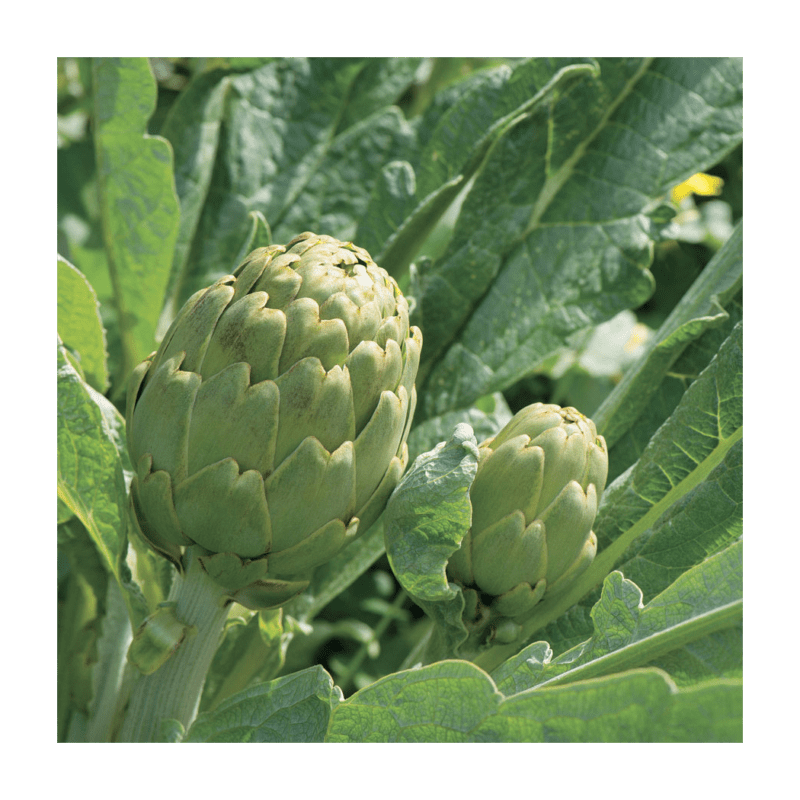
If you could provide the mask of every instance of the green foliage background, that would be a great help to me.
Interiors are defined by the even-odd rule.
[[[317,575],[308,593],[281,611],[233,617],[206,687],[201,710],[215,713],[192,726],[188,740],[280,740],[287,698],[300,691],[311,717],[306,740],[465,740],[685,740],[705,706],[711,721],[697,740],[741,737],[741,580],[742,59],[302,59],[62,59],[58,62],[59,492],[59,736],[79,737],[98,703],[97,673],[115,657],[102,644],[116,614],[137,622],[165,596],[170,572],[126,533],[125,383],[131,368],[154,348],[183,301],[230,270],[248,250],[310,230],[356,241],[401,283],[425,336],[411,458],[450,438],[457,423],[469,422],[479,441],[497,431],[513,412],[537,400],[575,406],[594,419],[610,445],[611,480],[596,528],[601,548],[593,589],[540,616],[533,645],[493,651],[492,663],[439,662],[414,673],[400,672],[429,625],[397,565],[386,558],[382,524]],[[429,682],[443,680],[475,700],[463,717],[407,720],[397,728],[397,697],[429,697]],[[719,195],[672,200],[671,189],[699,171],[724,179]],[[596,704],[613,723],[553,721],[549,702]],[[235,707],[246,687],[265,718],[245,735],[222,711]],[[706,610],[676,621],[677,596],[699,591],[714,574],[721,589],[696,606]],[[556,694],[547,703],[531,690],[545,681]],[[619,659],[618,672],[597,669],[603,659]],[[613,698],[636,698],[625,713]],[[348,699],[338,705],[334,683]]]

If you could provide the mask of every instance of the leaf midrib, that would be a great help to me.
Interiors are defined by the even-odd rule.
[[[626,83],[613,102],[609,104],[596,126],[575,148],[572,154],[562,164],[557,171],[546,179],[534,205],[529,222],[521,237],[523,241],[539,226],[542,217],[553,200],[573,173],[575,166],[584,155],[590,144],[600,133],[604,129],[612,115],[632,91],[634,87],[650,66],[654,59],[652,57],[644,59],[641,65]],[[548,137],[548,153],[552,142]]]
[[[631,642],[619,649],[601,656],[542,682],[533,688],[538,689],[594,678],[644,665],[686,644],[732,626],[742,619],[743,611],[743,599],[739,599],[684,620],[665,630],[655,631],[649,635]]]

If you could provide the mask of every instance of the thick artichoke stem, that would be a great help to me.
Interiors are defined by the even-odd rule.
[[[142,675],[134,685],[124,723],[117,741],[124,742],[161,742],[161,725],[164,720],[176,719],[187,729],[196,716],[200,698],[209,667],[220,642],[222,633],[230,608],[230,602],[223,589],[206,574],[189,548],[186,554],[189,562],[183,576],[176,576],[168,601],[177,602],[176,615],[178,619],[196,629],[196,633],[188,637],[162,666],[150,675]]]

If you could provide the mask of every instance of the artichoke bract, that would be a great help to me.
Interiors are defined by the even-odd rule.
[[[147,543],[179,565],[183,549],[194,545],[207,572],[239,601],[254,608],[280,604],[306,587],[310,570],[330,559],[378,518],[405,468],[408,456],[406,441],[416,403],[415,379],[420,357],[421,333],[408,322],[408,305],[394,280],[360,247],[306,231],[285,246],[276,245],[252,251],[234,272],[192,296],[181,309],[158,349],[134,371],[129,388],[126,418],[129,450],[136,472],[131,488],[132,515]]]
[[[544,595],[552,596],[566,589],[591,564],[597,549],[596,537],[591,530],[608,474],[607,444],[598,434],[592,421],[573,408],[538,402],[519,411],[497,435],[479,445],[478,470],[470,490],[472,525],[446,567],[449,578],[474,591],[468,603],[488,605],[494,617],[516,618],[528,614]]]

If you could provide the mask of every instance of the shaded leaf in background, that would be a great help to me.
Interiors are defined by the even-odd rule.
[[[277,675],[284,662],[287,647],[292,637],[284,623],[284,611],[280,608],[250,614],[249,619],[232,615],[226,623],[225,636],[215,656],[203,693],[201,711],[214,710],[223,700],[247,687],[254,679],[269,680]],[[242,609],[245,617],[250,613],[247,609]]]
[[[167,300],[166,320],[161,323],[159,332],[163,334],[182,303],[187,297],[183,285],[188,269],[187,263],[191,255],[191,248],[210,183],[230,81],[224,71],[216,70],[198,75],[180,95],[165,122],[162,133],[174,148],[175,183],[180,205],[179,227],[174,250],[171,256],[171,267]]]
[[[593,416],[595,422],[606,438],[612,453],[615,444],[645,410],[668,370],[688,345],[710,328],[724,324],[729,315],[725,308],[741,291],[743,277],[743,226],[741,221],[727,242],[714,257],[648,343],[644,352]],[[616,464],[614,469],[619,470],[622,465]]]
[[[299,596],[284,606],[285,612],[302,623],[310,620],[335,597],[349,586],[384,553],[383,527],[380,518],[367,532],[359,537],[328,562],[315,570],[309,587]]]
[[[174,277],[177,304],[236,266],[233,262],[247,234],[249,211],[260,211],[271,229],[275,243],[286,243],[304,230],[314,230],[346,240],[352,237],[383,166],[412,145],[411,130],[393,103],[414,75],[406,59],[296,58],[273,61],[253,70],[232,75],[221,71],[198,76],[174,106],[164,130],[176,146],[176,171],[184,218],[176,269],[184,271]]]
[[[448,440],[459,423],[467,423],[474,431],[476,442],[480,443],[493,436],[509,422],[513,415],[501,392],[495,394],[479,400],[476,405],[467,411],[461,410],[450,412],[421,422],[413,427],[408,440],[409,452],[409,462],[413,464],[418,455],[433,448],[436,444]]]
[[[57,719],[58,741],[82,741],[86,728],[89,706],[92,697],[91,666],[97,659],[96,647],[98,607],[97,596],[85,579],[80,574],[71,574],[59,591],[57,661]]]

